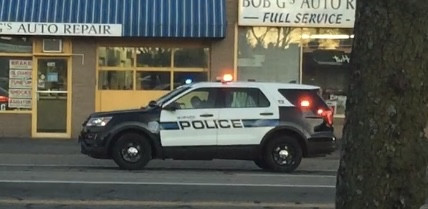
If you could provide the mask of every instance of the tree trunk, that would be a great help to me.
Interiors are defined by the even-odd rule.
[[[428,142],[426,137],[427,133],[428,101],[428,4],[426,0],[358,0],[354,32],[355,36],[351,61],[351,72],[346,114],[346,121],[343,132],[343,140],[340,166],[337,177],[336,208],[341,209],[361,209],[365,208],[388,209],[408,208],[419,209],[424,203],[427,196],[427,176]]]

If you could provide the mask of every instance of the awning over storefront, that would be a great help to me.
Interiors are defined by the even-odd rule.
[[[0,34],[19,35],[42,35],[77,36],[115,36],[138,37],[167,37],[190,38],[196,37],[205,38],[223,38],[225,34],[226,23],[225,0],[0,0]]]

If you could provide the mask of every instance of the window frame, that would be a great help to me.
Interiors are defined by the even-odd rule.
[[[129,70],[133,71],[133,88],[129,90],[123,90],[124,91],[129,91],[131,90],[136,92],[143,91],[170,91],[175,89],[175,75],[174,77],[175,72],[182,72],[187,73],[199,72],[206,73],[208,81],[210,78],[210,58],[211,48],[205,45],[201,46],[192,46],[188,47],[180,46],[164,46],[142,45],[113,45],[101,44],[97,46],[97,63],[96,70],[97,68],[96,79],[96,90],[99,91],[122,91],[122,90],[118,90],[100,89],[99,86],[100,79],[99,74],[100,71],[129,71]],[[170,61],[171,65],[167,67],[144,67],[138,66],[137,53],[138,48],[146,48],[145,47],[171,49],[171,59]],[[132,61],[131,66],[126,67],[116,66],[102,66],[99,61],[100,57],[100,49],[103,48],[117,48],[132,48]],[[207,51],[207,67],[175,67],[174,64],[175,52],[179,49],[202,49]],[[168,90],[148,89],[137,89],[137,75],[140,72],[170,72],[170,87]]]
[[[34,57],[33,59],[34,54],[36,41],[32,38],[29,38],[29,39],[31,43],[31,51],[29,52],[0,52],[0,58],[16,59],[20,59],[31,60],[32,62],[32,70],[31,68],[32,73],[32,77],[31,79],[33,83],[35,81],[34,75],[36,70],[35,68]],[[20,108],[10,110],[6,109],[4,110],[0,110],[0,114],[31,114],[33,111],[34,106],[32,104],[30,109],[18,109]],[[33,103],[33,93],[34,89],[33,88],[33,84],[31,90],[32,94],[31,99],[31,103]],[[9,95],[9,89],[7,89],[8,95],[7,97],[10,98]],[[10,79],[11,78],[8,78],[8,83]],[[6,36],[8,35],[3,35]]]

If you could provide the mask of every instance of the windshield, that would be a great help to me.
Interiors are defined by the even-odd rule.
[[[189,89],[191,88],[188,86],[184,86],[179,88],[178,88],[168,93],[156,100],[157,105],[159,105],[159,106],[166,102],[172,98],[176,96]]]

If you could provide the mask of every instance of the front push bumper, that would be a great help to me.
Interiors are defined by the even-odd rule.
[[[108,145],[106,141],[107,137],[103,136],[99,133],[83,129],[79,136],[79,141],[81,148],[81,153],[97,159],[109,159],[111,158],[109,152]]]

